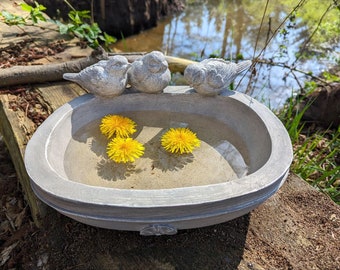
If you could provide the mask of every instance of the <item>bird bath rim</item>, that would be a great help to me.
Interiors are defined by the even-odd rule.
[[[110,229],[134,231],[139,231],[141,235],[171,235],[176,234],[177,230],[202,227],[220,223],[236,218],[248,213],[274,194],[283,183],[287,176],[292,158],[292,148],[288,134],[283,125],[268,108],[246,95],[235,92],[226,92],[226,96],[206,97],[196,94],[184,94],[180,92],[193,91],[188,87],[167,87],[164,94],[128,94],[110,99],[104,99],[95,97],[90,94],[79,97],[61,107],[48,118],[44,122],[37,130],[26,147],[25,163],[28,174],[31,179],[31,186],[38,198],[62,214],[85,224]],[[103,112],[97,115],[96,109],[110,108],[111,102],[118,106],[124,106],[124,98],[137,107],[141,104],[147,108],[150,104],[139,103],[152,100],[151,105],[155,106],[180,104],[179,109],[188,110],[196,110],[197,106],[207,112],[221,115],[227,120],[234,121],[235,129],[248,130],[247,134],[237,133],[249,139],[248,145],[254,153],[252,162],[256,165],[249,175],[226,183],[167,189],[141,190],[119,189],[86,185],[68,180],[48,161],[52,142],[58,143],[64,136],[59,127],[67,122],[72,129],[71,121],[66,121],[73,111],[77,111],[76,115],[83,116],[80,122],[88,119],[89,115],[96,118],[103,116]],[[229,118],[225,118],[225,109],[232,114]],[[72,125],[82,125],[77,119]]]
[[[261,191],[261,197],[256,199],[257,204],[271,196],[283,183],[287,175],[292,159],[292,151],[290,139],[283,125],[269,109],[249,96],[236,92],[227,92],[227,96],[203,97],[208,103],[215,99],[221,101],[228,99],[232,99],[258,116],[268,131],[271,147],[268,159],[259,169],[244,177],[226,183],[168,189],[141,190],[131,189],[121,189],[93,186],[71,181],[62,176],[52,167],[47,158],[49,149],[49,144],[52,139],[49,134],[53,133],[60,123],[69,116],[72,111],[88,103],[98,103],[99,99],[90,94],[79,97],[60,108],[51,115],[35,133],[26,148],[25,161],[27,171],[31,179],[33,189],[38,196],[49,205],[58,208],[59,201],[63,202],[66,212],[69,203],[84,203],[88,205],[140,208],[170,207],[187,205],[206,204],[243,197],[247,197],[246,201],[251,202],[253,195]],[[126,98],[130,95],[143,98],[153,98],[160,95],[170,99],[174,97],[191,98],[202,98],[195,94],[176,94],[166,93],[157,95],[147,94],[137,94],[133,93],[118,97]],[[174,87],[168,87],[164,92],[168,91]],[[186,90],[193,90],[187,86]]]

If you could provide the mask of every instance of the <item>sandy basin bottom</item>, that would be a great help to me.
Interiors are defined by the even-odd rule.
[[[65,171],[70,180],[88,185],[126,189],[161,189],[205,185],[226,182],[244,176],[247,172],[247,166],[241,155],[235,147],[226,140],[230,136],[238,136],[224,124],[214,119],[200,115],[154,111],[150,112],[146,111],[134,112],[130,111],[119,114],[129,117],[137,123],[137,132],[131,136],[145,145],[145,152],[143,156],[132,163],[116,163],[108,159],[106,152],[108,139],[99,132],[100,119],[92,122],[78,130],[70,141],[65,153],[64,162]],[[201,146],[195,149],[192,154],[176,155],[166,152],[161,146],[160,142],[161,136],[171,127],[187,127],[196,133],[201,142]]]

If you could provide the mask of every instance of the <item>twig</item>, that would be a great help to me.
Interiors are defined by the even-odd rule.
[[[25,27],[34,27],[38,28],[42,30],[48,30],[53,31],[58,33],[60,31],[56,28],[52,28],[47,26],[37,25],[38,24],[25,23]],[[22,25],[15,25],[19,28],[24,32],[27,33],[26,29],[25,31],[24,28],[20,26]]]
[[[76,9],[66,0],[63,1],[68,5],[71,10],[76,11]]]
[[[1,251],[0,256],[0,266],[4,266],[6,262],[10,259],[10,255],[13,249],[18,245],[19,241],[18,241],[13,244],[7,247],[6,247]]]
[[[258,43],[259,37],[260,37],[260,33],[262,29],[264,19],[267,12],[268,4],[269,4],[269,0],[267,0],[266,3],[264,11],[262,15],[260,26],[258,32],[256,39],[254,50],[253,58],[255,58],[256,51]],[[267,45],[266,43],[266,45],[265,48]]]
[[[255,71],[255,65],[262,62],[259,60],[260,56],[264,53],[268,45],[274,37],[275,37],[279,30],[282,26],[290,17],[306,0],[300,0],[299,2],[294,8],[284,19],[280,24],[274,31],[271,37],[267,37],[265,45],[257,56],[255,57],[257,46],[258,40],[260,35],[260,31],[262,26],[265,15],[267,9],[268,1],[266,3],[264,14],[263,14],[259,31],[257,36],[256,45],[255,43],[253,62],[249,69],[251,72],[250,78],[248,82],[247,89],[247,94],[249,92],[248,89],[250,89],[250,85],[253,77],[256,72]],[[242,78],[236,88],[240,85],[241,80],[244,78],[242,76]]]
[[[311,40],[314,35],[315,35],[321,24],[323,20],[326,15],[331,9],[334,5],[333,3],[331,4],[330,4],[326,10],[322,15],[319,20],[317,25],[312,33],[309,37],[304,43],[301,49],[300,49],[302,53],[306,48],[306,47]],[[302,54],[300,54],[295,60],[293,64],[297,62],[301,57]]]
[[[7,211],[8,210],[4,209],[5,215],[10,224],[11,228],[12,226],[13,231],[16,231],[16,228],[12,219],[7,213]]]
[[[303,89],[303,87],[300,82],[295,73],[293,73],[295,72],[291,70],[291,73],[294,77],[296,81],[300,88],[301,89]]]
[[[265,50],[268,45],[271,41],[276,35],[281,28],[282,26],[290,17],[306,0],[300,0],[299,2],[293,9],[284,19],[280,24],[275,30],[273,34],[266,43],[264,47],[261,51],[256,58],[256,59],[260,57],[260,56]]]
[[[106,19],[105,4],[105,0],[101,0],[100,3],[100,10],[102,19],[104,20]]]
[[[29,105],[31,104],[27,103],[25,110],[25,116],[28,117],[28,113]]]
[[[323,83],[328,85],[329,83],[323,79],[310,73],[296,68],[296,67],[288,65],[284,63],[281,63],[270,61],[263,59],[257,59],[256,62],[259,63],[267,64],[268,65],[281,67],[291,70],[289,71],[293,71],[301,73]]]

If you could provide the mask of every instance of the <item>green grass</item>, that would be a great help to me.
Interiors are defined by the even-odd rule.
[[[291,167],[291,171],[298,175],[312,185],[329,196],[330,196],[333,201],[340,205],[340,161],[340,126],[336,129],[328,129],[324,130],[320,128],[316,129],[314,125],[308,125],[302,121],[302,116],[310,104],[309,104],[300,111],[296,110],[296,105],[301,101],[293,99],[290,99],[286,106],[278,114],[278,116],[284,124],[292,141],[294,153],[294,158]]]
[[[339,184],[340,174],[340,167],[337,162],[338,156],[337,156],[340,152],[340,127],[336,130],[332,131],[328,130],[324,131],[318,131],[315,133],[308,135],[300,133],[298,141],[294,145],[294,161],[290,169],[308,182],[322,191],[328,194],[336,203],[340,204],[340,188]]]

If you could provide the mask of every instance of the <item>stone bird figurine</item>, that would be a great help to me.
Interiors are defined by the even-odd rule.
[[[193,87],[199,94],[207,96],[214,96],[219,94],[228,87],[239,74],[248,68],[249,68],[252,63],[250,60],[244,61],[236,64],[222,59],[216,58],[211,58],[201,61],[203,62],[188,65],[184,72],[184,77],[191,87]]]
[[[102,60],[97,63],[86,68],[82,70],[78,73],[67,73],[63,74],[63,79],[75,82],[93,94],[97,96],[106,97],[113,97],[121,94],[125,90],[127,83],[127,71],[131,65],[125,57],[120,55],[110,57],[108,60]]]
[[[152,51],[132,63],[131,67],[128,71],[128,83],[134,88],[142,92],[149,93],[158,93],[162,92],[164,88],[168,85],[171,79],[171,74],[168,68],[168,64],[165,58],[164,54],[158,51]]]

